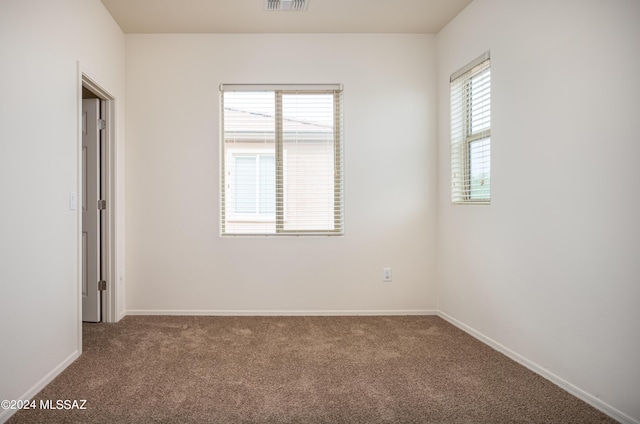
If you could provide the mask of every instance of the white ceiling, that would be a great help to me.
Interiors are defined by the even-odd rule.
[[[101,0],[125,33],[433,33],[437,33],[473,0],[309,0],[307,12],[284,12],[264,11],[263,0]]]

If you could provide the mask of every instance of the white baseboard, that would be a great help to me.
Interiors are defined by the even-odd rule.
[[[152,310],[134,309],[127,311],[127,315],[166,315],[189,316],[373,316],[377,315],[390,316],[417,315],[437,315],[437,310]]]
[[[54,379],[72,363],[80,356],[80,351],[75,351],[54,368],[25,393],[22,395],[15,398],[17,400],[23,400],[32,399],[37,394]],[[0,423],[4,423],[13,415],[17,412],[17,410],[7,409],[0,409]]]
[[[546,369],[515,352],[503,345],[479,332],[442,311],[438,311],[437,315],[477,339],[513,360],[550,381],[563,389],[621,423],[626,424],[640,424],[640,422],[625,414],[594,396],[577,387]]]
[[[127,311],[125,310],[124,310],[119,313],[121,314],[118,314],[117,321],[115,322],[119,321],[127,315]]]

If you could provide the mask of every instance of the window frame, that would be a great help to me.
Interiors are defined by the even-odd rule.
[[[224,237],[249,236],[308,236],[312,235],[329,236],[344,236],[344,174],[343,170],[344,156],[343,149],[344,139],[342,131],[343,126],[342,107],[342,94],[343,88],[341,84],[316,84],[294,85],[285,84],[267,85],[241,84],[220,84],[220,235]],[[230,91],[237,91],[254,92],[265,91],[274,92],[275,98],[275,151],[268,150],[275,153],[276,187],[275,232],[263,233],[264,232],[237,233],[227,232],[225,227],[227,222],[243,222],[234,214],[229,215],[226,210],[228,195],[225,188],[227,184],[226,160],[231,148],[225,148],[224,107],[224,93]],[[284,146],[283,133],[283,119],[282,96],[290,94],[331,94],[333,98],[333,151],[334,171],[333,175],[334,211],[333,215],[334,225],[333,230],[288,230],[284,228],[287,221],[287,188],[287,171],[284,165],[287,155],[287,150]],[[247,221],[257,222],[257,220],[251,218]],[[267,219],[259,222],[272,222]],[[243,154],[252,151],[243,150]]]
[[[451,203],[464,205],[475,204],[487,205],[491,203],[491,179],[490,175],[491,149],[491,81],[491,71],[490,52],[488,51],[458,71],[452,74],[450,78],[451,126]],[[488,141],[488,146],[481,149],[488,151],[486,162],[489,168],[487,197],[473,198],[472,181],[472,144],[483,141]],[[483,95],[488,96],[488,128],[482,128],[474,133],[472,125],[472,84],[475,77],[482,75],[488,71],[488,87]],[[463,107],[458,106],[453,100],[459,97]]]

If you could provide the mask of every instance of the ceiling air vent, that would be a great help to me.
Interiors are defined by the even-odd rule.
[[[268,11],[303,11],[307,10],[307,5],[309,0],[264,0],[264,9]]]

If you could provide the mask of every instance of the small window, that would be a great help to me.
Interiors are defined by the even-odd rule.
[[[339,235],[343,234],[342,130],[342,91],[340,86],[287,86],[221,85],[221,235]]]
[[[490,90],[491,86],[490,77],[490,58],[488,52],[451,76],[451,194],[453,203],[462,204],[490,204],[491,194],[490,185],[491,181],[490,170],[491,132]]]

